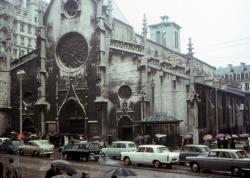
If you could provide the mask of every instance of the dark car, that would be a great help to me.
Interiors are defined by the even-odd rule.
[[[186,145],[181,149],[179,157],[179,162],[182,164],[187,162],[186,157],[189,156],[194,156],[207,155],[210,149],[208,146],[204,145],[197,145],[189,144],[191,145]]]
[[[232,175],[235,176],[241,176],[243,172],[249,171],[250,169],[250,157],[249,159],[247,155],[243,150],[231,149],[211,149],[208,154],[208,155],[204,156],[192,157],[187,157],[187,159],[190,165],[191,171],[196,172],[200,172],[200,170],[208,170],[213,171],[211,170],[218,171],[231,171]]]
[[[86,162],[87,161],[90,159],[93,159],[97,161],[101,155],[101,150],[98,144],[94,142],[85,142],[83,143],[79,143],[69,144],[65,146],[64,147],[61,152],[65,160],[66,159],[76,159],[81,160]]]
[[[20,141],[5,140],[0,146],[0,152],[5,153],[17,153],[19,149],[20,144],[21,145]]]

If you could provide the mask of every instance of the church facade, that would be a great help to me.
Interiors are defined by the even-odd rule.
[[[199,135],[200,131],[198,122],[202,122],[204,116],[198,115],[205,109],[200,107],[194,98],[199,98],[196,93],[202,93],[195,84],[194,73],[210,78],[214,76],[215,68],[193,57],[191,41],[189,45],[189,54],[179,53],[179,26],[174,23],[164,20],[162,25],[153,25],[156,39],[148,40],[148,28],[146,18],[143,19],[143,35],[137,35],[123,16],[114,1],[92,0],[52,0],[45,13],[40,12],[40,16],[44,16],[38,31],[37,44],[37,49],[18,59],[10,64],[11,85],[11,112],[4,110],[11,119],[12,129],[19,131],[19,88],[23,89],[22,117],[23,125],[26,131],[46,133],[73,133],[87,135],[90,139],[94,136],[99,136],[104,139],[109,135],[125,140],[129,140],[137,135],[146,135],[165,134],[169,136],[182,135],[188,133]],[[169,47],[169,43],[159,44],[157,42],[161,36],[162,29],[156,30],[157,26],[167,28],[175,28],[178,33],[173,33],[174,50]],[[26,72],[22,79],[22,87],[16,74],[21,69]],[[198,132],[193,132],[194,128]]]

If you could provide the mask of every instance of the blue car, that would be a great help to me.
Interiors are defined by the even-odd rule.
[[[13,153],[17,153],[20,145],[21,145],[20,141],[5,140],[0,146],[0,152],[3,153],[11,153],[9,154]]]

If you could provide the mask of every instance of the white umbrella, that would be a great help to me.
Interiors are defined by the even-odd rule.
[[[156,134],[155,137],[159,138],[166,137],[166,135],[164,134]]]

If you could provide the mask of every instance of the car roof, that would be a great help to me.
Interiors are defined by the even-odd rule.
[[[185,147],[209,147],[207,145],[195,144],[187,144],[189,145],[185,145]]]
[[[0,137],[1,140],[11,139],[10,138],[4,137]]]
[[[139,145],[139,147],[156,147],[154,148],[159,147],[167,147],[163,145]]]
[[[231,152],[235,152],[242,151],[244,150],[234,149],[221,149],[215,148],[217,149],[211,149],[210,152],[213,151],[220,151]]]

